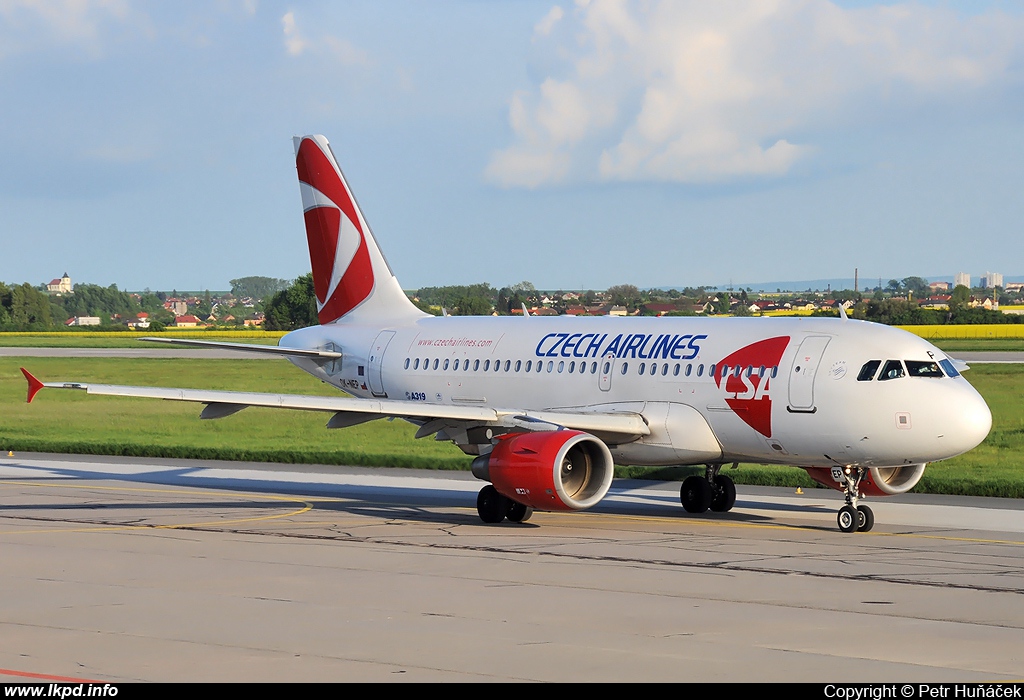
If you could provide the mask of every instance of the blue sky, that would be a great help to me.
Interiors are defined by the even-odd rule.
[[[252,275],[292,278],[309,271],[290,136],[316,132],[326,134],[390,263],[405,288],[486,281],[497,286],[528,280],[540,288],[603,288],[624,282],[649,287],[851,277],[856,266],[864,280],[986,272],[1024,275],[1024,11],[1016,3],[724,2],[293,2],[239,1],[158,3],[127,0],[0,1],[0,281],[39,284],[67,271],[74,280],[131,289],[226,289],[231,278]]]

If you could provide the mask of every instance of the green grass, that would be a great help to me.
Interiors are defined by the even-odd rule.
[[[413,441],[415,427],[403,421],[382,420],[341,430],[324,429],[329,413],[251,408],[223,419],[199,421],[200,404],[95,396],[73,391],[43,391],[30,406],[25,403],[26,382],[17,367],[24,365],[41,379],[287,393],[338,395],[336,391],[283,361],[241,361],[194,359],[60,358],[0,358],[0,449],[312,463],[423,467],[439,469],[468,469],[469,459],[453,445],[426,440]]]
[[[153,349],[177,347],[169,345],[140,341],[138,337],[150,336],[172,338],[186,336],[167,333],[150,333],[140,332],[134,337],[123,335],[104,335],[97,333],[87,335],[69,332],[45,335],[15,334],[0,333],[0,347],[39,348],[43,347],[64,348],[120,348]],[[214,332],[209,332],[202,335],[190,334],[187,339],[194,339],[238,343],[277,345],[280,334],[269,334],[265,337],[235,337]]]
[[[44,382],[58,380],[307,394],[337,395],[336,391],[283,361],[246,362],[200,359],[45,358],[0,358],[0,450],[38,451],[379,466],[397,466],[442,469],[468,469],[471,459],[449,443],[412,439],[416,427],[399,420],[381,420],[341,430],[326,430],[327,413],[250,408],[221,420],[199,421],[199,404],[85,395],[81,392],[45,390],[29,405],[25,403],[26,384],[17,367],[25,365]],[[930,465],[916,491],[1016,497],[1024,497],[1024,365],[978,365],[964,375],[982,392],[993,412],[994,426],[985,443],[966,455]],[[779,466],[747,465],[728,472],[738,483],[809,487],[814,485],[802,470]],[[703,469],[690,467],[651,469],[621,466],[618,477],[679,479]]]
[[[969,351],[1024,351],[1024,339],[1001,338],[993,339],[939,339],[930,341],[935,345],[946,352]]]

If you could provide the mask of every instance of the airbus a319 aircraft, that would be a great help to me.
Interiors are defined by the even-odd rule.
[[[204,403],[201,419],[221,418],[252,406],[331,412],[327,428],[341,428],[384,417],[399,417],[419,426],[415,436],[451,441],[472,457],[472,473],[486,482],[476,501],[480,518],[488,523],[525,521],[535,510],[584,510],[597,504],[610,490],[614,465],[705,465],[704,476],[689,476],[681,485],[681,504],[690,513],[731,510],[737,489],[722,467],[745,462],[791,465],[805,470],[813,479],[846,494],[836,520],[842,532],[870,531],[875,517],[860,498],[905,493],[919,481],[927,463],[961,454],[977,446],[991,430],[991,414],[984,400],[957,371],[967,368],[924,340],[895,328],[849,319],[538,317],[433,317],[420,311],[409,301],[381,252],[323,135],[293,139],[320,325],[287,333],[276,347],[166,339],[160,341],[281,354],[303,370],[351,395],[334,397],[284,395],[39,381],[26,371],[29,402],[42,387],[85,390],[90,394],[156,398]]]

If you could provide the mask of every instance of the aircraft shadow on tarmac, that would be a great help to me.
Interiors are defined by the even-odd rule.
[[[73,480],[77,482],[110,481],[262,494],[280,494],[298,498],[340,500],[316,500],[315,509],[322,511],[336,511],[382,518],[483,526],[475,512],[476,491],[408,486],[345,484],[329,482],[295,482],[202,474],[207,467],[161,467],[132,473],[88,467],[82,463],[66,469],[52,463],[45,466],[7,461],[6,466],[39,475],[34,477],[0,477],[0,482],[24,482],[27,478]],[[642,516],[743,523],[772,523],[774,518],[745,509],[786,513],[831,513],[834,507],[821,503],[795,504],[766,501],[753,496],[741,496],[730,513],[687,514],[671,492],[617,488],[613,487],[608,497],[587,513]],[[231,509],[252,510],[286,504],[263,500],[169,500],[165,502],[111,499],[105,502],[97,492],[90,492],[86,503],[0,504],[0,514],[32,510],[51,510],[55,512],[98,510],[108,513],[123,510],[171,512],[176,509],[217,510]],[[437,511],[430,508],[458,508],[469,510],[466,514]],[[509,526],[534,527],[529,523],[517,524]],[[832,530],[831,523],[822,529]]]

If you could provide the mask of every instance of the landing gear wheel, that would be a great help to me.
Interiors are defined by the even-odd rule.
[[[859,516],[858,521],[858,526],[857,530],[860,532],[867,532],[871,530],[874,524],[874,517],[873,512],[867,505],[857,505],[857,511]]]
[[[487,485],[478,493],[477,503],[478,513],[481,519],[486,523],[499,523],[504,520],[510,508],[511,500],[497,492],[493,485]]]
[[[710,505],[710,510],[717,512],[728,512],[733,508],[736,498],[736,489],[735,484],[731,478],[725,475],[719,474],[714,477],[713,494]]]
[[[710,484],[706,478],[694,475],[687,478],[681,486],[680,499],[685,510],[690,513],[698,514],[706,512],[711,506],[713,495],[713,491]]]
[[[856,531],[860,524],[862,515],[851,505],[845,505],[838,511],[837,521],[839,529],[845,533],[851,533]]]
[[[528,521],[534,512],[534,508],[512,501],[507,513],[506,516],[510,522],[521,523]]]

